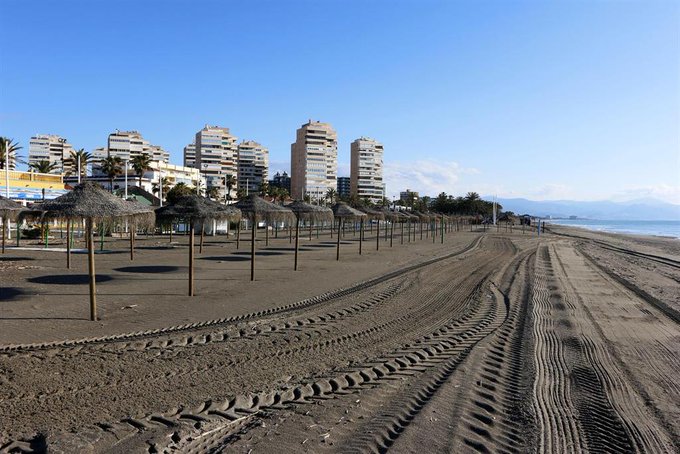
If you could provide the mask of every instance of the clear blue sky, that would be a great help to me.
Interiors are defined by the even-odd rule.
[[[470,190],[539,199],[616,199],[652,196],[680,203],[680,3],[672,1],[607,2],[409,1],[71,1],[0,0],[0,134],[17,139],[27,149],[29,137],[37,133],[61,134],[78,148],[92,149],[106,144],[107,134],[115,129],[138,129],[149,141],[170,150],[173,162],[181,162],[182,149],[205,123],[227,126],[241,139],[254,139],[269,147],[272,171],[287,169],[296,129],[310,118],[332,123],[338,132],[341,174],[349,174],[349,142],[364,134],[384,142],[388,192],[391,196],[407,187],[434,195],[441,190],[458,195]]]

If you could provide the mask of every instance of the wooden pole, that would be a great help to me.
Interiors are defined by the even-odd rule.
[[[5,252],[6,234],[6,229],[8,228],[7,223],[7,217],[3,217],[2,220],[2,254],[6,253]]]
[[[337,241],[336,260],[338,260],[339,262],[340,244],[341,235],[342,223],[342,218],[338,218],[338,226]]]
[[[193,220],[189,222],[189,275],[188,292],[188,296],[194,296],[194,250],[195,246],[194,231],[194,224]]]
[[[411,230],[412,222],[409,218],[408,225],[408,243],[412,242],[411,241]]]
[[[312,238],[312,233],[313,231],[312,226],[312,222],[310,219],[309,224],[309,239],[311,242]]]
[[[394,246],[393,245],[393,241],[394,225],[394,221],[395,220],[391,221],[390,236],[390,247]]]
[[[269,226],[268,221],[265,225],[265,231],[266,241],[265,246],[268,246],[269,244]]]
[[[133,221],[129,226],[130,230],[129,232],[130,252],[130,260],[134,262],[134,251],[135,233],[136,225]]]
[[[404,223],[403,221],[399,224],[401,224],[401,231],[400,240],[400,244],[404,244],[404,240],[403,236],[404,232]]]
[[[90,321],[97,321],[96,291],[95,267],[94,252],[93,225],[92,218],[88,218],[86,221],[86,229],[88,253],[88,270],[89,276],[90,310]]]
[[[444,228],[443,223],[444,225],[444,219],[442,216],[442,222],[441,220],[442,226],[440,226],[441,242],[442,245],[444,242]]]
[[[376,251],[379,251],[380,237],[380,220],[378,219],[376,227]]]
[[[252,227],[251,236],[251,276],[249,280],[254,281],[255,250],[256,232],[257,225],[256,218],[255,214],[253,214],[252,224],[251,229]]]
[[[67,219],[66,227],[67,231],[67,242],[66,240],[67,248],[67,254],[66,252],[67,258],[67,269],[71,269],[71,237],[70,239],[71,233],[71,220]]]
[[[363,217],[361,220],[360,218],[360,222],[359,241],[359,255],[362,255],[362,251],[363,235],[364,222]]]
[[[299,218],[296,218],[296,232],[295,243],[294,264],[294,269],[296,272],[298,265],[298,257],[299,237],[299,225],[300,223]]]

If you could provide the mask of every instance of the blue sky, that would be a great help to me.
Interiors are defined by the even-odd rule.
[[[29,137],[40,132],[64,135],[75,147],[89,150],[106,144],[106,136],[115,129],[137,129],[151,142],[170,150],[173,162],[181,162],[182,148],[205,123],[227,126],[238,138],[257,140],[270,148],[271,171],[287,169],[296,129],[310,118],[332,123],[338,132],[340,174],[349,174],[349,143],[363,134],[384,142],[388,194],[392,196],[407,187],[434,195],[442,190],[456,195],[470,191],[536,199],[631,199],[651,196],[680,204],[680,3],[671,1],[609,2],[563,1],[296,1],[55,1],[1,0],[0,15],[0,134],[15,138],[27,148]]]

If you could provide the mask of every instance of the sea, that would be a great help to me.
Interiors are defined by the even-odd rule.
[[[680,238],[680,221],[643,221],[602,220],[584,219],[552,219],[545,222],[549,223],[584,228],[590,230],[617,233],[622,233]]]

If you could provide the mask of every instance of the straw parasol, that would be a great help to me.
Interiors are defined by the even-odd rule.
[[[195,241],[194,237],[195,223],[215,219],[223,219],[236,220],[240,219],[240,211],[218,204],[196,194],[189,194],[178,198],[174,203],[156,209],[156,219],[161,222],[165,221],[180,220],[186,221],[189,225],[189,263],[188,296],[194,296],[194,247]]]
[[[377,225],[376,240],[376,250],[379,250],[380,236],[380,221],[386,220],[383,211],[375,209],[368,207],[364,207],[359,209],[366,214],[369,221],[376,220],[378,221]],[[362,228],[360,234],[360,254],[361,252],[361,242],[363,238],[363,221],[362,223]]]
[[[254,281],[255,244],[257,225],[258,220],[263,220],[268,224],[278,222],[292,222],[295,216],[291,210],[267,201],[255,194],[252,194],[236,203],[235,206],[252,222],[251,243],[251,281]]]
[[[90,320],[97,320],[96,300],[93,226],[95,222],[103,222],[107,220],[127,218],[145,219],[148,223],[152,220],[154,215],[151,210],[143,211],[134,209],[126,202],[112,195],[93,182],[84,182],[74,187],[72,191],[54,199],[41,203],[39,208],[43,213],[43,219],[63,219],[68,220],[85,219],[88,253],[88,262],[90,297]]]
[[[351,207],[343,202],[339,202],[331,207],[335,218],[338,218],[338,234],[337,241],[336,260],[339,260],[340,243],[340,239],[342,230],[342,224],[347,220],[356,220],[358,219],[362,221],[366,219],[367,215],[360,211]],[[361,246],[361,240],[360,243]]]
[[[294,270],[297,270],[298,260],[299,238],[299,226],[301,220],[310,222],[310,230],[312,222],[316,223],[329,221],[332,222],[333,218],[333,211],[329,208],[317,205],[313,205],[300,200],[296,200],[285,207],[292,211],[296,218],[295,256],[294,263]]]
[[[131,223],[129,235],[130,249],[130,260],[134,261],[134,253],[135,235],[137,227],[145,227],[152,228],[155,223],[155,216],[153,217],[147,216],[151,211],[150,207],[143,205],[134,199],[128,199],[126,202],[128,209],[132,214],[128,218],[132,221]],[[67,239],[68,237],[70,223],[67,223]],[[69,240],[67,244],[71,244]]]
[[[2,219],[2,253],[5,254],[5,247],[7,231],[9,228],[9,221],[13,221],[17,219],[18,216],[24,208],[23,206],[11,200],[4,197],[0,196],[0,216]]]
[[[423,223],[427,223],[430,219],[430,216],[426,213],[425,213],[418,211],[413,211],[412,214],[418,217],[419,221],[420,238],[422,241],[423,237]],[[415,237],[415,232],[414,235]]]

